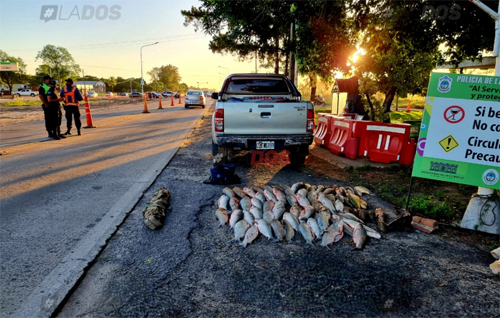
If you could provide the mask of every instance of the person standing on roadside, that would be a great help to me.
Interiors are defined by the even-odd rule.
[[[45,126],[48,133],[48,138],[53,138],[52,132],[49,121],[50,121],[49,114],[49,103],[47,99],[48,92],[50,88],[49,83],[50,82],[52,78],[48,75],[47,75],[43,77],[43,79],[44,83],[39,87],[39,97],[43,104],[41,105],[44,112]]]
[[[67,122],[67,130],[63,135],[71,135],[72,121],[74,115],[75,124],[77,131],[78,135],[81,135],[81,125],[79,107],[79,102],[83,100],[83,98],[81,94],[77,88],[73,86],[73,80],[69,77],[66,81],[66,85],[61,92],[61,96],[64,100],[64,105],[65,115]]]
[[[58,140],[62,138],[66,138],[67,136],[61,135],[60,131],[61,117],[61,107],[59,102],[65,100],[57,95],[55,86],[56,86],[55,80],[51,79],[49,83],[50,88],[47,93],[47,97],[49,113],[49,129],[53,139]]]

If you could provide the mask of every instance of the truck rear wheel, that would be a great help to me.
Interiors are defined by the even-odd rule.
[[[299,167],[303,165],[306,159],[307,155],[304,155],[290,154],[289,157],[291,165],[295,167]]]

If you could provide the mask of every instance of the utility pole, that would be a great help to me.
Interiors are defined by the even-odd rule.
[[[291,51],[290,53],[290,64],[289,69],[290,67],[289,73],[290,79],[294,85],[296,85],[295,76],[295,60],[294,55]],[[290,28],[290,42],[292,42],[294,37],[294,24],[292,21]]]

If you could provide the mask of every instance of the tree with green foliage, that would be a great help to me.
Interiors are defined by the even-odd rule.
[[[168,65],[159,67],[155,67],[147,74],[151,76],[151,82],[156,83],[160,82],[164,85],[160,89],[174,90],[175,88],[179,86],[181,79],[178,68],[170,64]]]
[[[68,50],[62,47],[57,47],[53,45],[47,45],[40,51],[39,51],[36,57],[36,60],[42,60],[44,64],[50,68],[55,70],[59,84],[61,83],[61,74],[64,69],[68,70],[77,74],[81,73],[80,72],[80,67],[75,62]]]
[[[117,79],[115,77],[111,76],[106,82],[106,84],[110,86],[111,88],[111,92],[113,92],[113,88],[117,85]]]
[[[0,62],[16,62],[18,66],[19,72],[9,71],[0,71],[0,82],[8,86],[10,94],[12,94],[13,85],[16,83],[22,83],[28,80],[30,78],[26,74],[26,65],[23,60],[19,57],[10,56],[4,51],[0,50]]]

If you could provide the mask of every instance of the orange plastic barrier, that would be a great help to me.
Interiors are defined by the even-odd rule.
[[[408,146],[411,125],[407,124],[387,124],[379,122],[369,121],[357,121],[354,128],[353,136],[359,138],[359,146],[358,155],[368,157],[371,161],[384,163],[399,162],[404,154],[404,162],[414,161],[406,153]],[[415,144],[413,140],[413,145]]]
[[[331,133],[330,124],[331,118],[333,117],[332,115],[324,113],[319,113],[318,116],[318,127],[316,128],[316,132],[314,136],[314,140],[315,144],[321,147],[326,147],[330,140],[332,132]]]
[[[353,136],[353,132],[354,126],[357,122],[357,121],[334,116],[331,120],[330,129],[332,134],[329,142],[327,148],[333,153],[337,155],[342,154],[351,159],[355,159],[358,157],[359,139]]]

